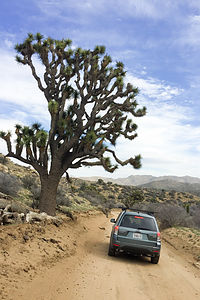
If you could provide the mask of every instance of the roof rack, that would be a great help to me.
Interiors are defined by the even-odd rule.
[[[142,213],[146,213],[150,215],[153,215],[157,212],[145,210],[135,208],[125,207],[118,207],[120,208],[124,211],[128,210],[133,211],[140,213],[141,212]]]

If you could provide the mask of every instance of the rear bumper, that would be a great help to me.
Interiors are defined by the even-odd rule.
[[[132,253],[138,255],[156,256],[158,256],[160,255],[161,245],[159,244],[155,247],[149,246],[129,244],[120,243],[119,241],[115,241],[113,244],[113,248],[118,251],[122,251]]]

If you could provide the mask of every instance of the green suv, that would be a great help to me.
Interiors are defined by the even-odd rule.
[[[152,214],[152,212],[142,211],[141,210],[123,209],[116,220],[111,218],[110,222],[114,223],[113,228],[111,233],[110,242],[108,253],[109,256],[114,256],[118,252],[125,251],[123,252],[132,253],[138,255],[143,255],[151,257],[151,261],[153,264],[157,264],[159,260],[161,247],[161,239],[160,234],[157,223],[155,218]]]

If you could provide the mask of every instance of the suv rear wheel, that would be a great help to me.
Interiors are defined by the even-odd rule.
[[[159,256],[154,256],[156,257],[151,257],[151,263],[156,264],[157,264],[159,260]]]
[[[116,251],[115,250],[115,249],[110,246],[112,245],[109,245],[108,254],[110,256],[115,256]]]

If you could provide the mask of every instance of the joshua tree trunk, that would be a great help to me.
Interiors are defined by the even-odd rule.
[[[40,212],[45,212],[50,215],[55,216],[56,212],[56,198],[57,190],[60,179],[60,177],[53,175],[47,175],[45,176],[40,176],[41,182],[41,190],[39,206]]]

